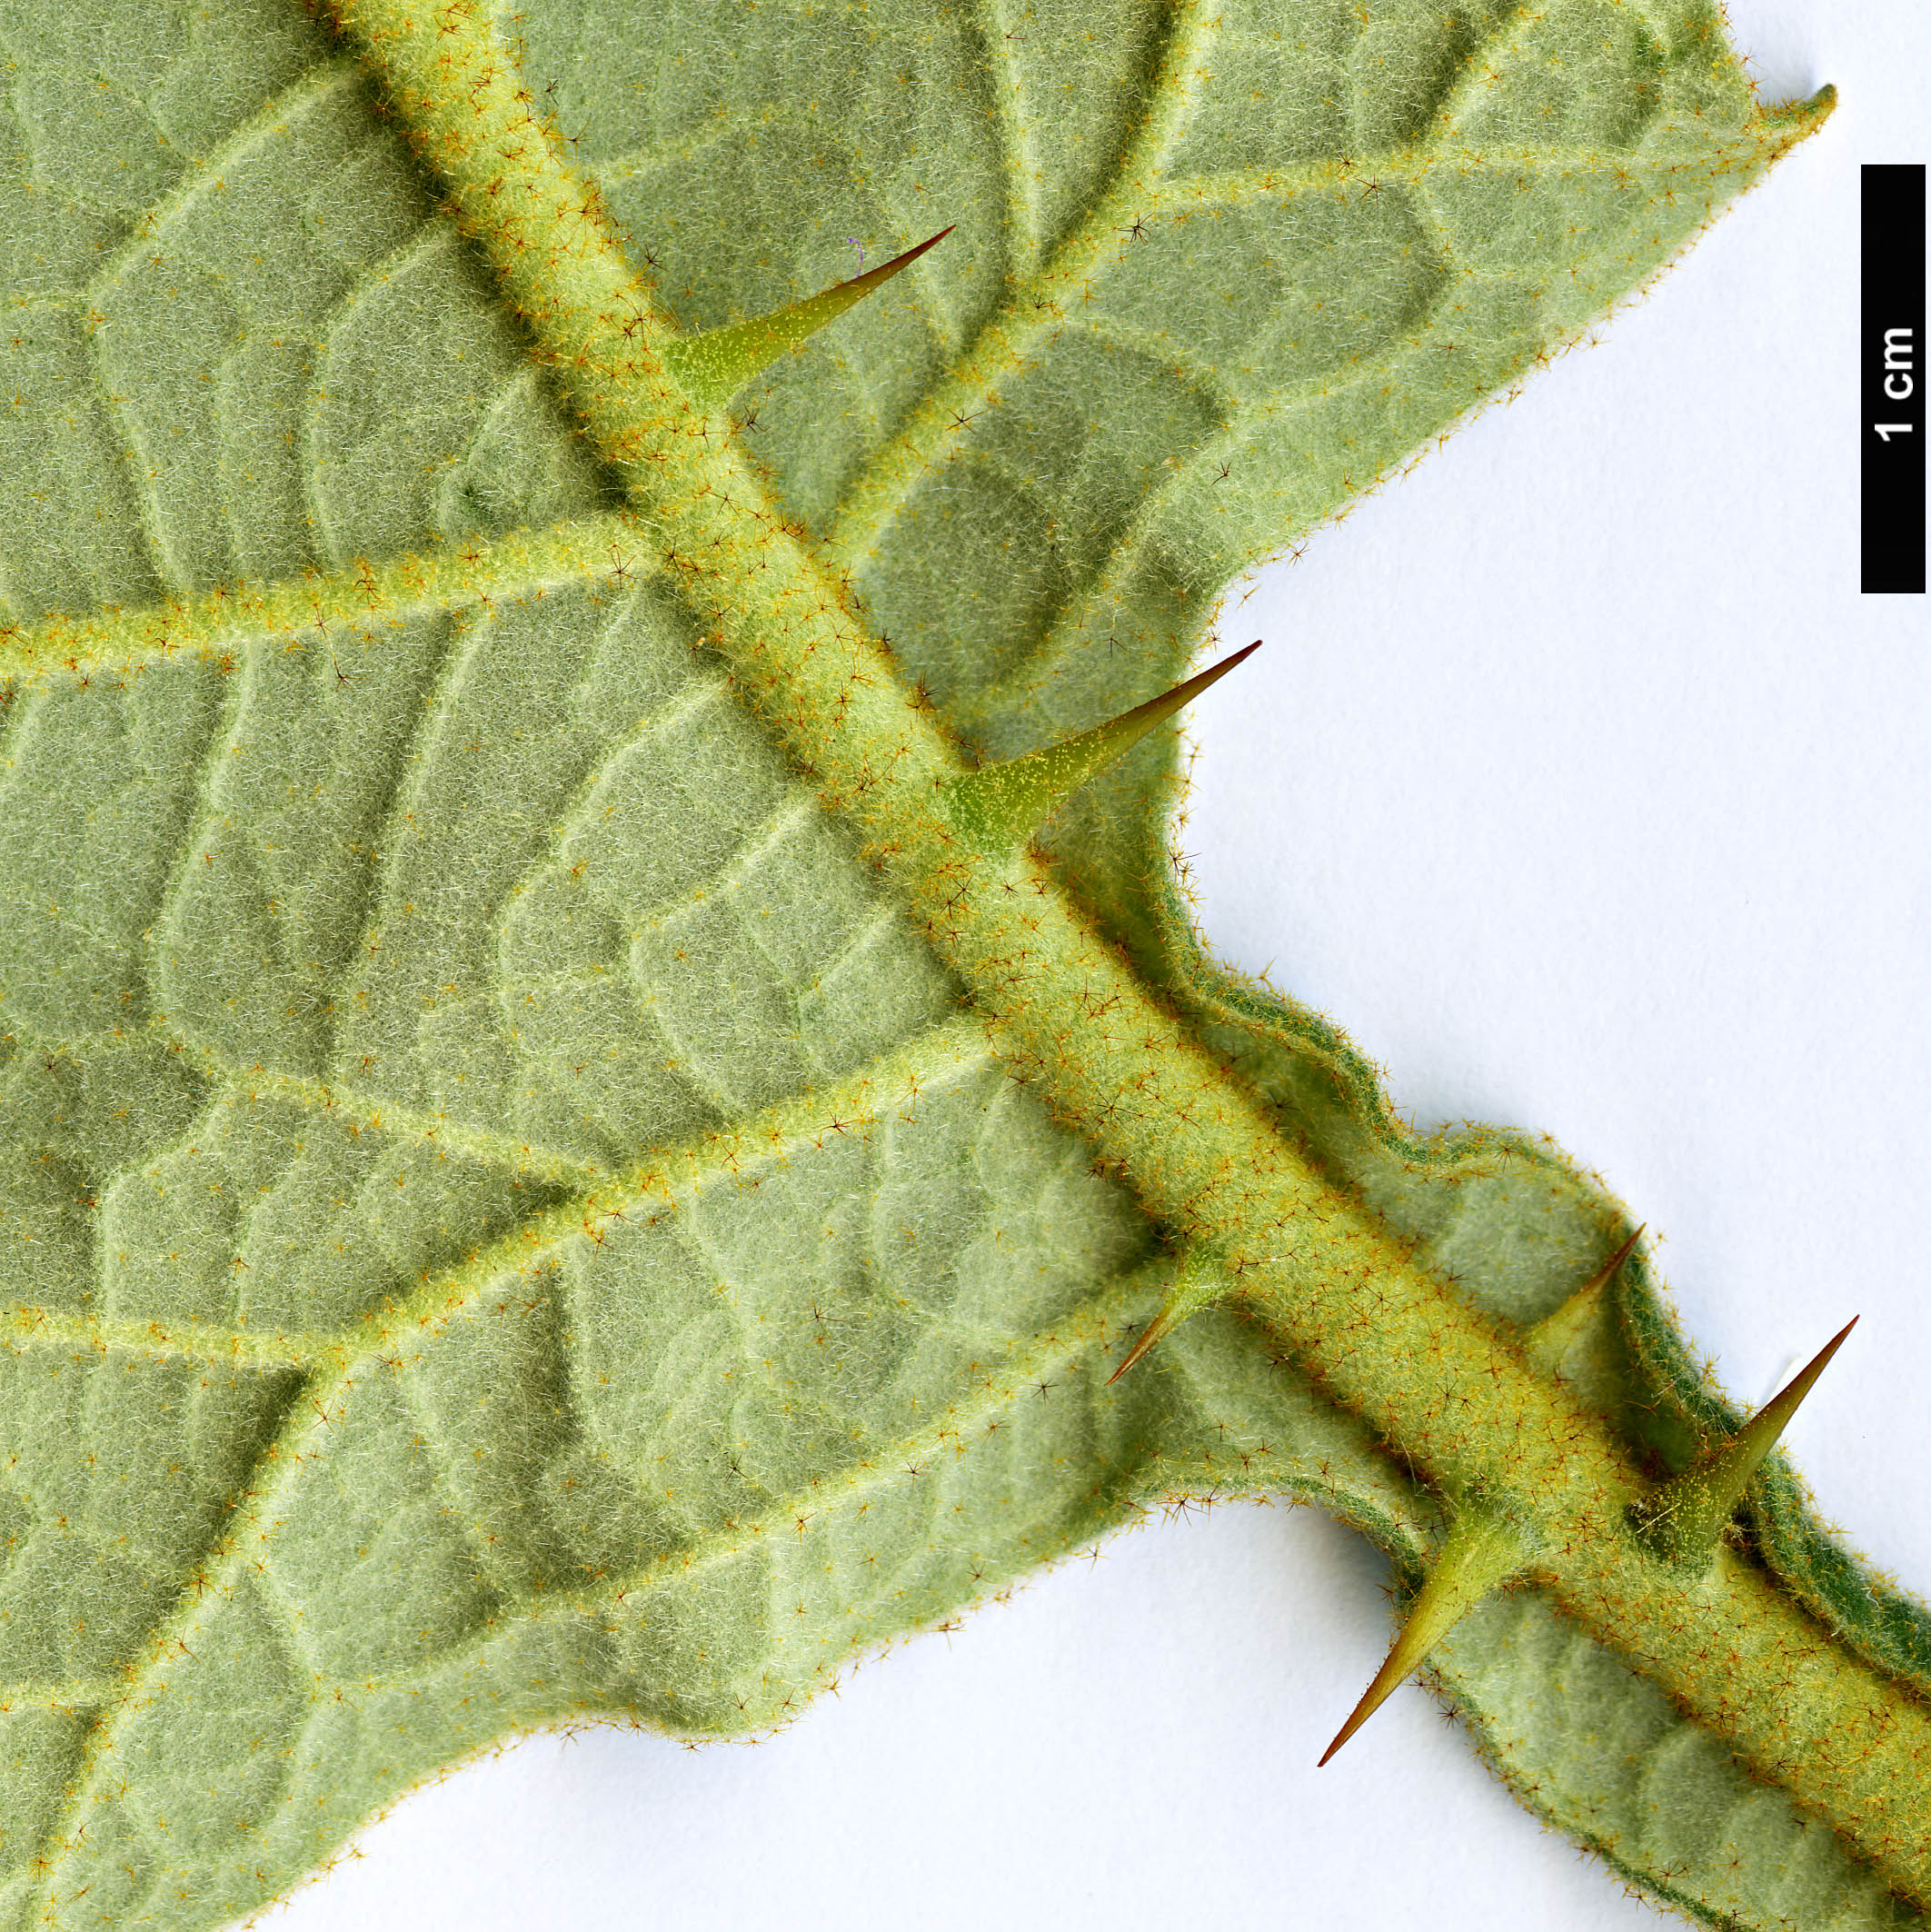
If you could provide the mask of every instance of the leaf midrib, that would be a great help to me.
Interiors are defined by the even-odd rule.
[[[1473,56],[1470,57],[1473,58]]]

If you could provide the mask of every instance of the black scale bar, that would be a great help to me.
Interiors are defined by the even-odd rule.
[[[1861,171],[1862,308],[1858,339],[1860,357],[1862,591],[1866,593],[1924,593],[1926,590],[1926,166],[1865,164]]]

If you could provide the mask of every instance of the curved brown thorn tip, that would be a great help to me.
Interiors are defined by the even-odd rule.
[[[1122,725],[1152,713],[1160,719],[1171,714],[1233,670],[1261,647],[1264,639],[1258,639],[1232,652],[1165,693],[1121,715],[1114,723]]]
[[[1164,1308],[1154,1315],[1129,1353],[1108,1379],[1107,1387],[1117,1381],[1152,1349],[1172,1325]]]
[[[1403,1647],[1398,1640],[1339,1730],[1318,1761],[1318,1768],[1323,1768],[1353,1736],[1416,1665],[1403,1657]]]
[[[897,274],[954,231],[957,224],[953,224],[874,269],[862,273],[841,285],[845,289],[867,292]]]
[[[1647,1223],[1637,1226],[1599,1271],[1597,1277],[1588,1286],[1591,1288],[1606,1286],[1614,1279],[1632,1252],[1646,1230]]]
[[[1817,1354],[1739,1433],[1739,1439],[1754,1431],[1767,1437],[1757,1459],[1774,1443],[1861,1317],[1854,1316]]]

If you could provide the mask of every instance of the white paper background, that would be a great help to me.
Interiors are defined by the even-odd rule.
[[[1736,0],[1732,21],[1771,100],[1838,83],[1838,113],[1592,351],[1568,358],[1257,586],[1223,635],[1270,646],[1197,710],[1197,791],[1186,840],[1216,945],[1334,1015],[1389,1072],[1397,1101],[1422,1122],[1473,1116],[1545,1130],[1600,1171],[1653,1230],[1687,1329],[1739,1396],[1757,1400],[1854,1311],[1865,1320],[1791,1431],[1819,1499],[1876,1559],[1930,1589],[1931,1322],[1918,1205],[1931,1179],[1925,769],[1931,728],[1931,618],[1922,599],[1860,599],[1856,590],[1857,164],[1927,158],[1931,19],[1907,0]],[[612,1733],[533,1742],[416,1795],[363,1836],[357,1857],[270,1920],[279,1932],[496,1927],[1143,1927],[1204,1925],[1604,1932],[1648,1917],[1610,1877],[1522,1814],[1412,1687],[1323,1773],[1313,1760],[1379,1660],[1389,1628],[1374,1552],[1309,1511],[1240,1508],[1140,1532],[870,1668],[778,1741],[691,1753],[656,1738]]]

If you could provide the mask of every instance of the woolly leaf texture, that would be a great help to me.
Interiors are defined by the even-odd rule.
[[[1235,1309],[1199,1315],[1110,1389],[1107,1378],[1175,1276],[1172,1233],[1025,1077],[817,782],[751,712],[692,597],[479,249],[381,62],[290,0],[24,0],[0,15],[0,1927],[218,1927],[274,1900],[420,1778],[517,1730],[600,1715],[714,1736],[781,1725],[861,1653],[953,1612],[1169,1496],[1295,1492],[1339,1511],[1418,1574],[1443,1526],[1440,1497]],[[970,758],[1013,757],[1146,700],[1185,673],[1238,570],[1298,542],[1641,285],[1824,111],[1761,109],[1702,0],[1241,0],[959,8],[534,0],[495,27],[552,141],[676,326],[697,332],[774,311],[953,222],[947,244],[754,380],[711,427],[756,463],[775,511],[850,591],[904,682]],[[1408,1138],[1361,1061],[1322,1021],[1219,971],[1194,941],[1164,846],[1177,763],[1165,731],[1058,811],[1043,841],[1081,912],[1392,1240],[1505,1328],[1553,1310],[1627,1232],[1623,1210],[1546,1148],[1498,1132]],[[1530,1585],[1489,1599],[1434,1653],[1440,1682],[1523,1798],[1655,1895],[1712,1926],[1919,1924],[1915,1893]],[[1693,1369],[1639,1250],[1569,1372],[1665,1468],[1736,1417]],[[1751,1549],[1825,1630],[1906,1690],[1931,1670],[1931,1623],[1829,1543],[1777,1460],[1752,1497]]]

